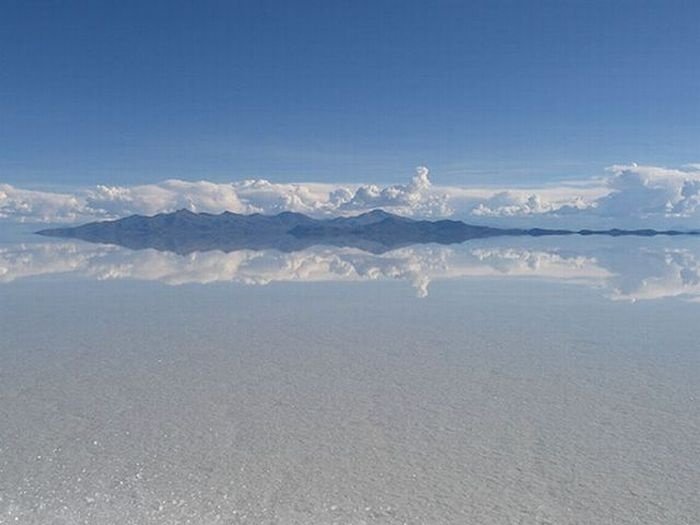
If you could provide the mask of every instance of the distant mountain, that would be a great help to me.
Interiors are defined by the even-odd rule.
[[[227,212],[218,215],[180,210],[175,212],[148,216],[135,215],[118,220],[95,222],[75,227],[42,230],[36,233],[46,236],[74,238],[96,243],[114,244],[134,249],[151,248],[185,254],[197,251],[219,250],[227,252],[243,249],[278,249],[282,251],[295,251],[314,245],[350,246],[376,253],[411,244],[433,243],[446,244],[460,243],[470,239],[501,236],[587,235],[609,235],[613,236],[632,235],[646,236],[661,235],[680,235],[687,232],[646,230],[588,230],[506,229],[470,225],[460,221],[447,220],[431,221],[410,219],[378,210],[351,217],[341,217],[330,219],[315,219],[299,213],[285,212],[272,216],[258,214],[246,215]]]

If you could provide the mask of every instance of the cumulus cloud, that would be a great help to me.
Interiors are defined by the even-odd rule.
[[[541,188],[497,191],[492,195],[483,197],[467,207],[467,215],[489,218],[541,218],[551,221],[564,220],[569,224],[582,224],[575,221],[602,221],[623,226],[680,224],[695,227],[700,216],[700,165],[687,165],[678,169],[631,164],[610,166],[606,171],[608,175],[601,179],[592,179],[584,186],[553,186]],[[454,206],[454,199],[449,202]]]
[[[84,200],[79,194],[72,194],[26,190],[6,184],[0,184],[0,219],[9,219],[21,222],[25,221],[34,222],[72,222],[90,215],[86,208]]]
[[[359,187],[354,193],[348,192],[343,193],[337,192],[335,197],[339,198],[337,209],[341,211],[360,211],[370,209],[383,208],[392,209],[405,215],[417,215],[426,217],[451,215],[453,211],[448,204],[449,197],[447,193],[435,192],[429,179],[429,170],[424,167],[419,167],[416,174],[407,185],[394,185],[383,188],[373,185]]]
[[[621,216],[628,215],[643,218],[662,216],[672,218],[687,218],[700,216],[700,168],[692,165],[679,169],[672,169],[650,166],[631,165],[615,165],[607,169],[614,175],[608,181],[611,193],[597,202],[597,212],[602,215]]]
[[[151,214],[185,208],[194,211],[223,211],[244,212],[248,211],[246,205],[241,202],[235,189],[232,184],[218,184],[205,181],[191,182],[179,180],[168,180],[159,184],[125,187],[100,185],[84,192],[81,196],[88,211],[99,216],[116,217],[134,214]]]
[[[501,191],[477,204],[471,211],[473,216],[494,217],[517,217],[546,214],[569,213],[588,209],[594,206],[594,201],[587,201],[580,195],[568,195],[561,199],[548,198],[540,193],[528,193],[509,191]]]
[[[408,216],[446,216],[453,212],[447,205],[448,196],[432,190],[427,168],[418,168],[417,173],[408,184],[379,187],[375,185],[337,185],[312,183],[278,184],[263,180],[249,180],[227,183],[216,183],[205,181],[168,180],[161,183],[131,186],[115,186],[99,185],[93,188],[80,189],[71,194],[46,192],[22,189],[6,184],[0,185],[0,218],[26,222],[73,222],[82,220],[109,219],[136,214],[150,215],[184,208],[196,212],[278,213],[284,211],[293,211],[318,216],[326,216],[359,212],[381,207]]]
[[[507,222],[514,225],[538,224],[543,226],[580,227],[603,224],[626,227],[675,225],[695,227],[700,216],[700,167],[696,165],[668,168],[630,164],[609,167],[604,177],[577,183],[564,183],[525,188],[439,186],[432,182],[427,168],[421,167],[407,183],[384,186],[367,184],[275,183],[265,180],[247,180],[225,183],[202,181],[167,180],[161,183],[131,186],[97,186],[64,193],[28,190],[0,183],[0,219],[28,222],[74,222],[116,218],[134,214],[152,214],[185,208],[197,212],[278,213],[282,211],[295,211],[318,217],[354,214],[378,208],[406,216],[430,218],[452,217],[482,222]]]

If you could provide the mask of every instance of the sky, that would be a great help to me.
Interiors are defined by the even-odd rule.
[[[649,178],[610,166],[640,166],[672,175],[660,184],[672,193],[640,207],[666,210],[658,218],[678,222],[674,208],[681,200],[687,216],[689,195],[694,200],[700,157],[700,3],[689,1],[388,1],[280,1],[190,2],[150,1],[4,2],[0,19],[0,217],[27,220],[72,220],[163,208],[163,199],[141,206],[106,206],[85,211],[90,192],[132,193],[143,186],[159,188],[173,178],[181,184],[167,206],[198,201],[187,182],[208,181],[225,193],[244,180],[263,179],[279,187],[273,205],[240,207],[259,210],[298,209],[288,183],[309,182],[308,193],[327,201],[337,189],[353,194],[359,184],[377,185],[377,191],[410,185],[415,166],[429,167],[433,198],[469,191],[491,196],[519,190],[518,205],[534,196],[546,202],[541,212],[552,215],[553,208],[604,198],[637,177],[632,198],[649,186]],[[414,214],[472,216],[478,204],[422,208]],[[53,214],[57,199],[75,199],[81,211]],[[648,210],[633,216],[646,222]],[[546,192],[557,191],[555,204]],[[589,193],[569,188],[584,185]]]

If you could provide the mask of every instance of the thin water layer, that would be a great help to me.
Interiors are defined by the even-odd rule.
[[[696,489],[700,483],[699,326],[698,322],[696,244],[644,240],[615,245],[553,244],[551,239],[532,244],[488,243],[375,255],[321,248],[294,254],[251,253],[228,265],[231,254],[208,252],[192,257],[81,244],[4,243],[0,302],[0,523],[422,523],[693,524],[700,521]],[[429,294],[416,293],[426,276]]]

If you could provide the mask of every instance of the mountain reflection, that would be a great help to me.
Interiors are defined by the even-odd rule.
[[[315,246],[292,252],[282,252],[275,249],[197,252],[186,255],[150,249],[134,251],[111,245],[95,245],[79,242],[30,243],[0,246],[0,282],[6,283],[25,278],[54,275],[70,275],[98,280],[129,279],[156,281],[171,285],[194,283],[234,282],[252,285],[262,285],[277,282],[365,281],[384,279],[397,279],[411,283],[419,297],[428,296],[430,282],[452,279],[536,279],[597,287],[610,299],[636,300],[676,297],[700,302],[700,242],[694,240],[652,239],[608,239],[595,243],[580,239],[494,239],[456,246],[419,245],[404,247],[382,253],[373,253],[354,247]]]

